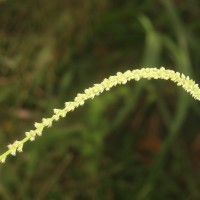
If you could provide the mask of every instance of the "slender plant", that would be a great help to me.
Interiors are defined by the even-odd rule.
[[[47,127],[51,127],[54,121],[58,121],[61,117],[65,117],[67,113],[72,111],[76,108],[80,106],[84,105],[85,101],[89,99],[93,99],[96,96],[98,96],[105,91],[109,91],[113,87],[117,85],[124,84],[131,80],[138,81],[142,79],[159,79],[170,80],[183,88],[187,92],[195,99],[200,101],[200,89],[198,85],[193,80],[181,73],[166,69],[162,66],[160,69],[156,68],[145,68],[133,70],[131,71],[129,70],[123,73],[119,72],[115,75],[104,79],[101,83],[95,84],[91,88],[85,89],[83,93],[79,93],[72,102],[66,102],[63,109],[53,109],[54,114],[49,118],[43,118],[41,123],[34,123],[35,129],[25,132],[26,137],[25,135],[24,139],[20,140],[8,145],[8,150],[4,153],[0,155],[0,162],[5,163],[7,156],[10,155],[16,156],[16,152],[22,152],[24,143],[28,141],[34,141],[36,136],[41,136],[44,128]]]

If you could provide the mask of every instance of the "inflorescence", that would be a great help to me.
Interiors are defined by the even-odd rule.
[[[26,137],[20,141],[16,141],[12,144],[8,144],[8,150],[0,156],[0,162],[3,163],[6,161],[7,156],[11,154],[11,155],[15,156],[17,152],[22,152],[23,146],[28,140],[33,141],[35,140],[36,136],[41,136],[44,128],[47,127],[51,127],[54,121],[58,121],[61,117],[65,117],[67,113],[71,112],[78,107],[83,105],[87,99],[93,99],[94,97],[99,95],[105,91],[109,90],[113,87],[117,85],[124,84],[131,80],[139,81],[141,79],[159,79],[170,80],[180,86],[187,92],[196,100],[200,100],[200,89],[198,85],[191,79],[189,77],[179,73],[172,70],[168,70],[163,67],[159,69],[155,68],[145,68],[133,70],[131,71],[129,70],[123,73],[119,72],[115,75],[104,79],[101,83],[95,84],[91,88],[85,89],[83,93],[78,93],[73,102],[66,102],[63,109],[54,109],[53,111],[54,113],[52,117],[48,118],[43,118],[41,123],[34,123],[35,129],[31,130],[25,133]]]

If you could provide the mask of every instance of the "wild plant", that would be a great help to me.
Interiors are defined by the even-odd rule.
[[[160,79],[169,80],[175,83],[180,86],[196,100],[200,100],[200,89],[198,85],[195,81],[191,79],[187,76],[178,72],[161,67],[160,69],[156,68],[144,68],[132,70],[128,70],[123,73],[118,71],[117,74],[104,79],[101,83],[95,84],[91,88],[85,89],[83,93],[78,93],[74,100],[70,102],[65,102],[65,105],[63,109],[53,109],[54,114],[49,118],[43,118],[41,123],[35,122],[34,125],[35,129],[25,132],[25,137],[21,140],[17,140],[13,143],[8,145],[8,150],[4,153],[0,155],[0,162],[5,163],[7,156],[11,155],[15,156],[17,152],[22,152],[24,144],[28,141],[34,141],[37,136],[42,136],[43,129],[47,127],[51,127],[54,121],[58,121],[61,117],[65,117],[68,113],[81,106],[83,106],[86,101],[95,97],[98,96],[105,91],[108,91],[115,86],[119,85],[124,84],[132,80],[138,81],[142,79]]]

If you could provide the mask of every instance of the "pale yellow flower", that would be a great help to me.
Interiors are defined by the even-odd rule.
[[[36,122],[34,125],[36,130],[31,130],[25,133],[26,137],[20,141],[16,141],[12,144],[8,144],[8,150],[0,156],[0,163],[4,163],[6,159],[9,154],[15,156],[17,151],[22,152],[23,145],[29,140],[34,141],[36,136],[41,136],[44,128],[52,126],[53,121],[58,121],[61,117],[65,117],[67,113],[72,111],[76,108],[80,106],[84,105],[85,101],[89,99],[93,99],[94,97],[100,95],[104,91],[109,91],[113,87],[117,85],[124,84],[131,80],[139,81],[141,79],[159,79],[170,80],[183,88],[187,92],[195,99],[200,100],[200,89],[198,85],[191,79],[183,74],[176,72],[172,70],[168,70],[163,67],[159,68],[161,69],[155,68],[145,68],[133,70],[132,71],[128,70],[123,73],[119,72],[115,75],[105,79],[100,83],[94,85],[94,86],[84,90],[84,93],[80,93],[75,97],[74,101],[68,102],[65,103],[65,107],[62,109],[53,109],[54,113],[52,117],[48,118],[43,118],[41,123]]]

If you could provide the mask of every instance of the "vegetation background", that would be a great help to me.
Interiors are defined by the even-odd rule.
[[[116,0],[112,1],[104,0],[50,0],[0,0],[0,149],[2,153],[6,150],[6,145],[24,137],[24,132],[33,128],[33,123],[52,115],[52,108],[62,108],[65,101],[71,101],[77,93],[109,76],[119,71],[131,70],[143,67],[159,67],[163,65],[167,68],[182,72],[190,76],[200,83],[200,0]],[[9,157],[5,165],[0,165],[0,200],[40,200],[44,199],[53,200],[91,200],[118,200],[125,199],[148,200],[193,200],[200,199],[200,103],[194,100],[180,88],[167,81],[145,81],[133,82],[116,88],[87,103],[57,123],[51,128],[44,131],[44,135],[33,142],[27,143],[24,148],[24,152],[16,157]]]

